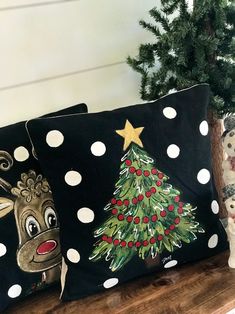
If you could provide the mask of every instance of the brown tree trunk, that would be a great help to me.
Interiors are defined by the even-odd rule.
[[[223,178],[223,172],[222,163],[224,159],[224,153],[221,140],[221,136],[223,132],[222,126],[222,122],[221,120],[216,118],[214,114],[211,112],[209,112],[209,122],[211,141],[212,164],[215,186],[218,193],[219,199],[220,210],[219,213],[220,218],[223,218],[227,216],[227,211],[225,205],[223,201],[223,197],[222,188],[225,186]]]

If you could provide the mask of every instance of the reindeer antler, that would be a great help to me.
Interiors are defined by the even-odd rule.
[[[13,166],[13,159],[9,153],[5,151],[0,151],[0,170],[7,171]],[[0,178],[0,187],[4,189],[6,191],[10,192],[12,187],[11,184],[6,181],[2,178]]]

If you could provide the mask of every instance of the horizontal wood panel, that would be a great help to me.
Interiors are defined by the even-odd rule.
[[[1,0],[0,3],[0,10],[3,9],[8,9],[17,8],[33,5],[42,5],[52,3],[52,4],[55,3],[65,2],[69,0]],[[80,0],[76,0],[78,1]]]
[[[67,106],[82,102],[88,103],[89,111],[101,111],[115,108],[141,101],[138,94],[139,84],[139,76],[125,63],[104,68],[65,77],[58,79],[50,80],[36,84],[28,85],[0,92],[0,106],[1,110],[0,121],[0,126],[2,126],[22,120],[28,119],[56,110],[61,109]]]
[[[127,1],[121,0],[81,0],[72,2],[65,2],[58,5],[52,5],[33,7],[21,10],[0,11],[0,31],[1,51],[0,66],[1,70],[0,81],[0,88],[6,88],[21,83],[81,70],[116,62],[124,61],[128,55],[134,55],[140,43],[151,40],[152,36],[141,28],[138,23],[139,18],[148,18],[148,10],[157,4],[155,0],[131,0]],[[27,3],[27,0],[23,1],[19,3]]]

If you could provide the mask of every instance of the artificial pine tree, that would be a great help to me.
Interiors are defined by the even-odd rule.
[[[148,23],[144,21],[140,21],[140,25],[150,32],[152,32],[156,39],[152,43],[142,44],[139,48],[139,55],[135,58],[128,57],[128,62],[134,70],[138,71],[142,75],[140,92],[143,100],[151,100],[156,99],[166,94],[173,89],[180,90],[199,83],[209,83],[212,91],[210,106],[217,115],[219,117],[229,112],[235,112],[235,40],[234,36],[235,32],[234,26],[235,22],[235,9],[234,0],[230,1],[224,0],[194,0],[193,10],[189,13],[186,0],[162,0],[155,3],[161,3],[161,9],[154,8],[149,12],[154,21],[153,23]]]
[[[166,175],[156,168],[154,161],[144,149],[140,139],[140,135],[144,128],[134,128],[127,119],[125,129],[115,131],[124,138],[124,150],[129,149],[121,160],[120,175],[118,180],[115,185],[116,189],[110,202],[106,205],[105,209],[109,214],[108,219],[95,231],[94,236],[99,238],[91,255],[90,259],[94,261],[104,258],[111,261],[110,268],[113,271],[119,270],[137,254],[141,259],[152,258],[165,250],[171,252],[176,248],[182,247],[182,242],[189,243],[196,239],[196,232],[204,232],[195,219],[194,212],[196,208],[190,204],[182,201],[180,191],[167,182],[169,178]]]

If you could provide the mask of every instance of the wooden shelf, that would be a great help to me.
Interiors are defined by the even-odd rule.
[[[185,313],[206,314],[224,314],[235,308],[235,270],[229,268],[227,264],[228,256],[228,251],[215,256],[192,264],[188,264],[140,278],[114,288],[104,293],[98,294],[81,300],[69,302],[61,302],[59,299],[59,288],[55,287],[37,294],[17,303],[4,313],[9,314],[61,314],[77,314],[81,313],[98,314],[114,314],[123,313],[134,314],[138,313],[171,314],[177,313],[181,314]]]

